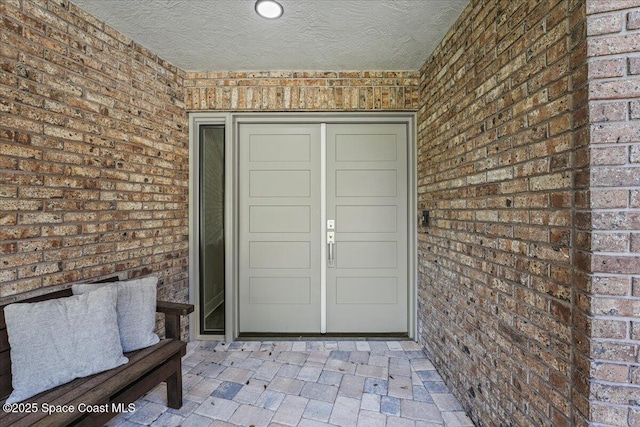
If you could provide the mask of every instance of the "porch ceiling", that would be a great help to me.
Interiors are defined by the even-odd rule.
[[[269,20],[259,17],[254,11],[254,0],[71,0],[78,6],[184,71],[279,70],[415,70],[419,69],[467,5],[470,0],[279,0],[285,11],[279,20]]]

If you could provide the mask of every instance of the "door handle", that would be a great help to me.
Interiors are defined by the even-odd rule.
[[[330,267],[334,267],[335,265],[334,251],[335,239],[335,232],[332,231],[328,231],[327,234],[328,256],[328,266]]]

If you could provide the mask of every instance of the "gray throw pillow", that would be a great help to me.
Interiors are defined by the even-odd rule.
[[[159,342],[159,338],[155,331],[156,298],[157,292],[157,277],[150,277],[134,280],[100,284],[81,284],[72,286],[73,294],[84,294],[105,287],[117,289],[117,304],[116,308],[121,342],[124,353],[153,345]]]
[[[13,403],[22,401],[39,393],[78,378],[87,376],[125,364],[129,361],[123,354],[118,330],[116,308],[117,293],[115,289],[104,288],[99,292],[32,303],[17,303],[6,306],[4,311],[10,349],[13,391],[6,402]]]

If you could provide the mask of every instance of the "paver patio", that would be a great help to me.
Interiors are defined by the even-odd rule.
[[[167,408],[164,383],[137,401],[135,412],[122,414],[112,420],[108,426],[132,427],[142,425],[177,427],[234,426],[288,426],[311,427],[321,426],[370,427],[462,427],[474,426],[417,343],[408,341],[238,341],[228,344],[216,341],[199,341],[190,343],[188,353],[183,360],[184,405],[180,410]]]

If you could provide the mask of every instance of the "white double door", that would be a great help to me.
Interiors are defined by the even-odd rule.
[[[239,178],[239,329],[241,333],[408,333],[407,226],[407,124],[293,124],[269,123],[265,124],[239,124],[240,173]]]

